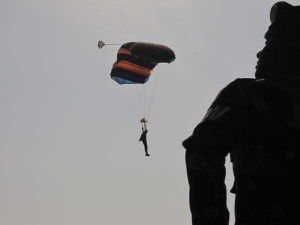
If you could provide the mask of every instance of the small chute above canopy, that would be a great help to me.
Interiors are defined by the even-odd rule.
[[[102,41],[99,41],[98,44],[98,48],[100,49],[104,47],[105,45],[106,44]]]

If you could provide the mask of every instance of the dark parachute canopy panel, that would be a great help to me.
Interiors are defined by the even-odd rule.
[[[173,51],[173,50],[166,46],[157,44],[147,43],[139,42],[137,42],[133,44],[130,49],[133,54],[136,55],[143,56],[147,58],[155,60],[158,63],[170,63],[174,61],[175,59],[175,54]]]
[[[176,57],[174,51],[166,46],[151,43],[141,42],[130,42],[122,45],[118,51],[117,56],[117,61],[113,65],[111,72],[111,78],[120,84],[143,84],[147,82],[153,70],[158,63],[170,63],[174,61]]]

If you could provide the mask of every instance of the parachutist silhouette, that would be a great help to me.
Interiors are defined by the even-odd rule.
[[[145,149],[145,156],[150,156],[148,153],[147,137],[148,130],[147,129],[146,122],[142,123],[142,133],[140,137],[139,141],[142,141]]]
[[[300,43],[300,6],[293,6],[285,2],[277,2],[271,9],[271,24],[265,36],[266,46],[257,54],[258,62],[255,75],[256,79],[247,78],[237,79],[232,82],[222,90],[212,104],[203,120],[196,127],[190,137],[182,142],[186,150],[186,161],[187,175],[190,188],[190,206],[193,225],[229,225],[229,213],[226,203],[227,194],[225,182],[225,157],[230,153],[235,179],[231,192],[235,194],[235,225],[298,225],[300,220],[299,208],[300,200],[300,187],[299,183],[300,171]]]

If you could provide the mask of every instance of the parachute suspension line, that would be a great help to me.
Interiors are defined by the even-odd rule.
[[[134,106],[134,104],[132,100],[129,95],[128,91],[125,87],[127,97],[129,101],[131,104],[132,108],[134,112],[137,116],[137,119],[139,117],[139,113],[138,112]]]
[[[149,121],[150,114],[153,102],[157,88],[158,84],[159,78],[157,75],[154,83],[154,89],[152,95],[149,109],[148,114],[146,118],[147,121]]]
[[[141,117],[141,100],[140,87],[138,83],[136,87],[133,88],[135,88],[136,96],[137,96],[136,101],[137,108],[138,114],[138,118]]]
[[[138,87],[139,104],[139,110],[140,108],[139,116],[142,117],[144,116],[143,111],[144,98],[142,90],[142,87],[140,87],[144,84],[139,84]]]
[[[147,87],[149,85],[143,85],[143,92],[145,93],[143,93],[145,101],[144,99],[144,113],[143,118],[147,119],[146,118],[146,110],[148,103]]]

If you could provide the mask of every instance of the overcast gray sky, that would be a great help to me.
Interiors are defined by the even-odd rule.
[[[213,1],[187,0],[109,0],[0,0],[0,25],[1,29],[0,44],[0,105],[0,225],[96,225],[136,224],[151,225],[191,225],[188,198],[188,189],[183,150],[181,143],[201,120],[213,99],[224,86],[238,77],[254,77],[256,54],[264,45],[263,37],[269,25],[269,8],[277,1],[267,0],[217,0]],[[143,41],[164,44],[175,50],[177,58],[172,64],[157,66],[150,79],[160,77],[151,111],[148,138],[150,158],[145,157],[142,144],[138,140],[141,130],[139,121],[120,85],[110,79],[111,66],[115,62],[118,46],[105,46],[101,51],[97,47],[98,39],[110,43],[123,43],[131,41]],[[234,221],[233,208],[234,196],[230,193],[228,203],[231,213],[231,225]],[[232,183],[232,173],[228,171],[227,185],[230,190]],[[232,166],[227,162],[228,170]],[[296,4],[296,0],[288,3]]]

